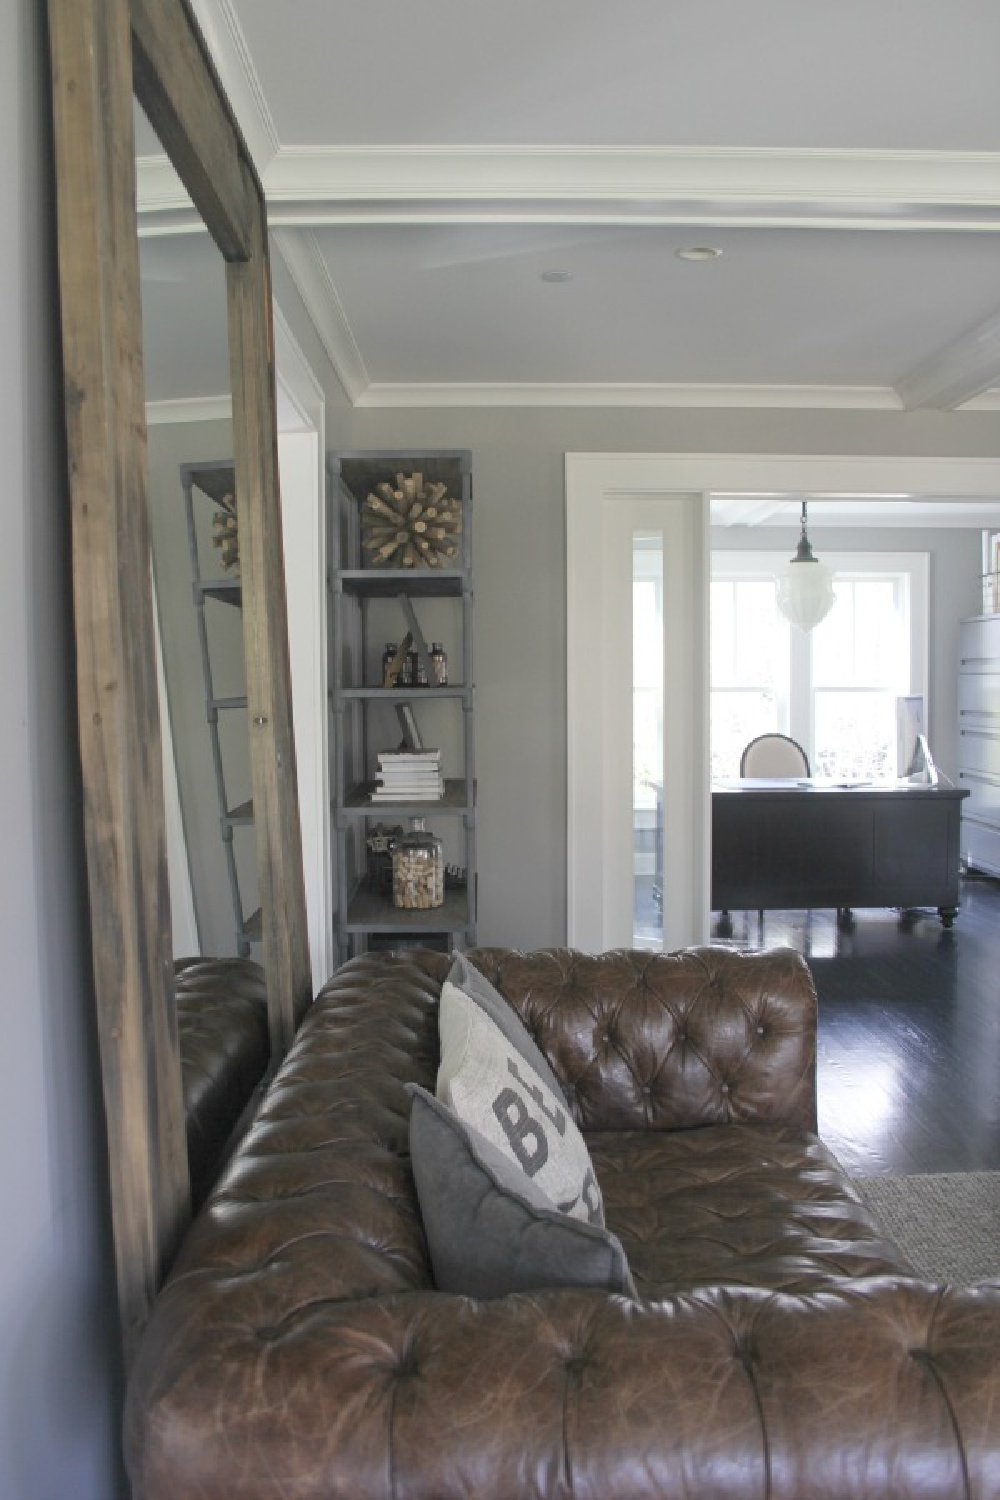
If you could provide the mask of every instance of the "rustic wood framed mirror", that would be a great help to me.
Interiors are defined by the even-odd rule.
[[[273,333],[265,207],[260,182],[186,0],[49,0],[64,377],[72,517],[78,699],[96,1006],[106,1115],[119,1297],[127,1365],[189,1216],[189,1191],[173,980],[152,598],[133,126],[134,92],[225,260],[254,816],[272,1061],[284,1054],[311,996],[292,720],[277,463]]]

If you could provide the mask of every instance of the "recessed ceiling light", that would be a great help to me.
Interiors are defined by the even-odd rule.
[[[709,246],[694,246],[677,249],[675,253],[676,257],[686,261],[699,262],[713,260],[719,258],[723,253],[720,248]]]
[[[541,278],[543,282],[552,283],[563,283],[572,280],[572,273],[564,269],[549,269],[541,272]]]

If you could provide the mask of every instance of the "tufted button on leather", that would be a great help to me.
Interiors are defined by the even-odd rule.
[[[765,1026],[762,1024],[758,1024],[757,1029],[757,1034],[761,1036],[765,1035]]]
[[[721,1093],[724,1095],[728,1095],[730,1092],[730,1085],[724,1082],[721,1086]]]

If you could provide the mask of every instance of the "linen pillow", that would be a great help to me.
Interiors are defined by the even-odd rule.
[[[601,1226],[604,1222],[602,1198],[587,1147],[563,1100],[551,1090],[485,1012],[461,990],[446,980],[442,989],[439,1016],[441,1055],[436,1088],[437,1098],[535,1183],[555,1208],[571,1216]]]
[[[486,1299],[548,1287],[590,1286],[635,1297],[635,1291],[623,1246],[611,1231],[562,1214],[530,1178],[427,1091],[411,1083],[410,1148],[413,1173],[436,1284],[439,1290]]]
[[[564,1092],[548,1062],[517,1013],[482,973],[471,964],[463,953],[455,951],[447,980],[481,1007],[557,1098],[564,1097]]]

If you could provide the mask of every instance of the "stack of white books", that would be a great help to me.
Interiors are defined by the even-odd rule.
[[[372,802],[427,801],[439,801],[444,795],[444,782],[441,770],[441,751],[437,749],[410,752],[406,751],[379,752],[379,768],[376,778],[378,784],[371,795]]]

